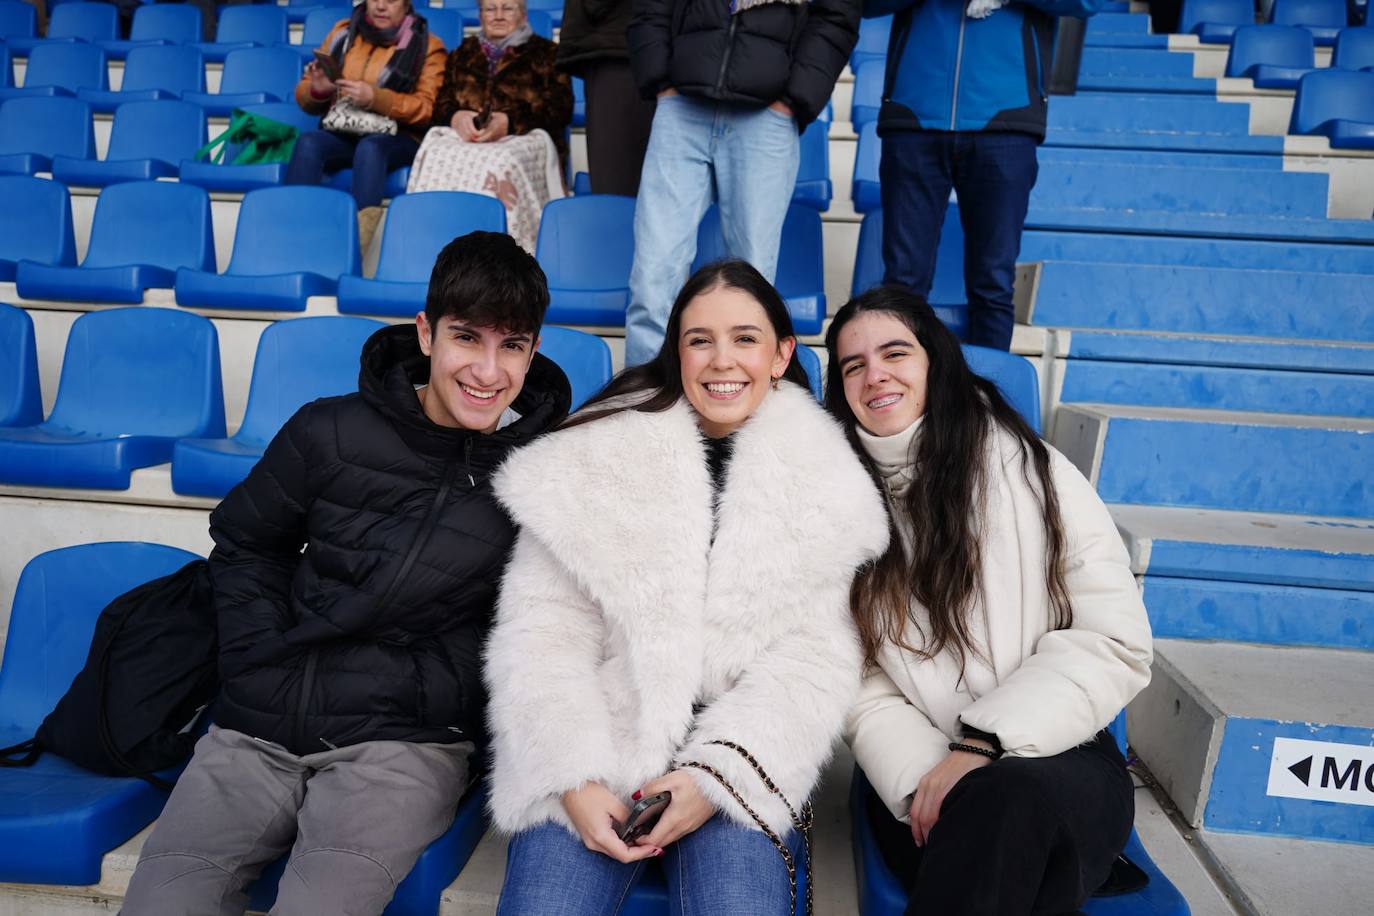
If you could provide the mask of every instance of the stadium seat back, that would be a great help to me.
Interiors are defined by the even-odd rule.
[[[0,38],[0,88],[11,88],[14,84],[13,70],[11,54],[7,45]]]
[[[464,34],[464,17],[461,10],[437,8],[424,8],[421,15],[426,19],[430,33],[440,39],[448,50],[456,49],[463,40]]]
[[[41,44],[30,51],[24,84],[26,88],[53,86],[72,92],[83,88],[99,90],[108,90],[107,59],[105,51],[98,46],[81,42],[51,42]]]
[[[532,8],[527,11],[527,18],[533,33],[549,40],[553,39],[553,19],[546,10]]]
[[[489,196],[457,191],[431,191],[401,195],[393,199],[386,213],[376,279],[406,282],[428,282],[438,254],[454,238],[478,230],[500,233],[506,232],[506,212],[500,201]]]
[[[161,308],[133,307],[86,313],[73,322],[66,345],[56,401],[47,424],[61,429],[106,436],[125,434],[178,437],[217,425],[222,429],[223,404],[217,332],[209,320],[193,313]]]
[[[211,209],[208,192],[198,186],[174,182],[142,181],[114,184],[104,189],[98,199],[93,219],[89,247],[82,267],[99,268],[138,264],[153,265],[174,271],[182,267],[213,271],[215,266]],[[158,105],[167,103],[141,103]]]
[[[537,242],[537,259],[545,271],[551,288],[592,290],[620,288],[627,285],[634,254],[634,198],[594,194],[551,201],[544,209]]]
[[[202,53],[192,45],[169,44],[136,47],[130,50],[126,59],[121,91],[138,91],[159,89],[175,93],[205,91],[205,65]],[[140,9],[187,9],[198,12],[195,8],[170,4],[160,4],[156,6],[145,6]]]
[[[256,446],[265,446],[301,406],[313,400],[356,392],[358,387],[360,356],[363,345],[370,336],[385,325],[379,321],[349,316],[319,316],[277,321],[267,326],[258,342],[244,420],[234,439]]]
[[[775,285],[785,298],[813,294],[824,289],[822,238],[822,221],[819,212],[803,205],[791,204],[784,220],[778,259]],[[693,264],[693,270],[729,256],[718,207],[712,204],[699,226],[696,257]]]
[[[1255,21],[1253,0],[1184,0],[1180,15],[1179,32],[1184,33],[1196,32],[1202,24],[1243,25],[1252,25]]]
[[[141,5],[134,12],[130,32],[130,41],[145,41],[196,42],[202,38],[202,17],[200,9],[187,3],[154,3]]]
[[[358,247],[356,205],[351,195],[334,189],[312,186],[285,186],[251,191],[242,200],[228,273],[249,276],[305,272],[331,278],[358,273],[360,258]]]
[[[571,410],[575,410],[606,385],[613,373],[611,352],[605,341],[599,337],[585,332],[546,324],[541,333],[540,352],[552,360],[564,371],[572,387],[572,401]]]
[[[1272,7],[1272,22],[1276,24],[1325,28],[1344,28],[1347,24],[1346,0],[1275,0]]]
[[[818,119],[806,127],[801,136],[799,147],[799,162],[793,199],[819,210],[828,209],[833,195],[833,189],[830,178],[829,137],[829,122]]]
[[[11,272],[15,261],[30,260],[44,264],[75,265],[75,243],[69,194],[66,187],[56,182],[24,176],[0,176],[0,200],[5,202],[0,209],[0,265],[9,264]],[[4,110],[0,108],[0,139],[5,136]],[[6,278],[0,273],[5,279],[14,279],[12,271]],[[14,102],[6,103],[5,109]]]
[[[0,40],[7,38],[32,38],[36,36],[36,10],[33,5],[19,0],[0,0]]]
[[[885,64],[883,60],[873,59],[861,63],[855,76],[853,91],[851,117],[856,131],[862,128],[864,124],[877,119],[881,104],[885,73]]]
[[[883,216],[880,208],[865,214],[861,223],[850,292],[851,296],[856,296],[881,283],[886,273],[882,256]]]
[[[106,542],[62,548],[42,553],[30,560],[21,572],[10,613],[3,663],[0,667],[0,739],[7,744],[31,736],[64,695],[87,659],[98,615],[113,599],[144,583],[171,573],[199,557],[186,551],[158,544],[126,542]]]
[[[1273,25],[1253,25],[1239,27],[1234,34],[1227,61],[1226,74],[1229,78],[1247,76],[1251,68],[1260,65],[1299,69],[1311,69],[1315,67],[1315,45],[1311,32],[1300,27]]]
[[[115,111],[106,160],[156,159],[175,165],[183,159],[192,158],[197,150],[207,142],[207,123],[205,113],[199,106],[175,100],[126,102]]]
[[[255,47],[232,50],[225,58],[219,93],[223,95],[241,93],[268,92],[285,103],[294,100],[294,92],[302,70],[300,55],[284,47]],[[247,9],[253,7],[232,7],[229,9]]]
[[[1326,122],[1339,119],[1374,124],[1374,73],[1332,69],[1313,71],[1302,78],[1297,91],[1288,132],[1292,134],[1310,134],[1316,132]]]
[[[960,347],[971,370],[976,374],[994,383],[1011,406],[1018,411],[1037,434],[1041,432],[1041,418],[1038,376],[1032,364],[1025,357],[999,350],[965,344]]]
[[[0,427],[32,425],[42,421],[42,408],[35,336],[32,319],[24,309],[0,302]]]
[[[50,15],[47,38],[69,38],[90,42],[119,39],[118,7],[110,3],[80,2],[70,2],[54,7]]]
[[[819,401],[823,401],[824,370],[820,362],[819,357],[811,347],[798,342],[794,357],[799,361],[807,376],[810,389],[814,397]]]
[[[351,8],[347,6],[320,6],[311,10],[305,17],[303,31],[302,46],[310,48],[319,48],[337,22],[350,18]],[[423,14],[427,19],[431,10],[426,9]]]
[[[866,59],[885,59],[889,47],[891,26],[893,17],[889,15],[884,17],[862,19],[860,23],[858,39],[851,56],[851,68],[856,69]]]
[[[260,45],[269,45],[288,42],[288,21],[284,9],[274,4],[253,4],[222,7],[220,12],[215,42],[223,44],[248,42]]]
[[[1367,25],[1363,27],[1347,27],[1341,31],[1336,41],[1331,66],[1349,70],[1361,70],[1374,67],[1374,25]]]

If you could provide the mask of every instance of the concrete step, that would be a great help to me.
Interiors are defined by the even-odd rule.
[[[1230,834],[1207,830],[1197,832],[1204,851],[1216,865],[1247,911],[1258,916],[1291,916],[1304,913],[1350,916],[1368,912],[1374,891],[1374,856],[1366,845],[1242,834]]]
[[[1367,482],[1374,459],[1374,419],[1118,405],[1061,403],[1054,421],[1052,440],[1094,484],[1106,502],[1362,518],[1374,517],[1374,490]]]
[[[1157,639],[1153,679],[1127,712],[1133,747],[1176,804],[1187,821],[1210,831],[1275,835],[1374,845],[1374,744],[1374,652]]]

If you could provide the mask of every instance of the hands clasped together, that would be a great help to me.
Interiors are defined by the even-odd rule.
[[[562,795],[564,809],[587,849],[604,854],[625,864],[661,855],[665,847],[698,829],[716,813],[714,806],[700,791],[693,777],[683,770],[675,770],[644,785],[632,800],[666,791],[673,793],[671,801],[649,834],[627,844],[619,838],[614,823],[624,823],[630,812],[626,804],[600,783],[590,783]]]
[[[477,143],[498,141],[509,135],[510,124],[508,116],[502,112],[492,112],[484,125],[478,126],[479,113],[468,110],[459,110],[451,120],[450,125],[462,140]]]

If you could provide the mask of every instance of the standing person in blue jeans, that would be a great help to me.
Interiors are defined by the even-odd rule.
[[[1014,326],[1013,277],[1030,194],[1037,176],[1036,146],[1045,138],[1048,73],[1052,59],[1057,16],[1088,17],[1097,11],[1103,0],[1027,0],[996,9],[979,19],[969,15],[965,0],[863,0],[865,18],[894,14],[878,128],[882,141],[880,176],[884,224],[883,253],[886,283],[903,285],[923,299],[931,289],[940,233],[952,188],[956,192],[965,239],[965,282],[968,306],[967,343],[1008,351]]]
[[[642,97],[658,99],[641,177],[635,223],[635,253],[626,326],[626,366],[647,363],[659,350],[672,301],[686,278],[695,254],[698,225],[713,200],[718,203],[728,256],[748,261],[770,282],[774,280],[782,226],[794,187],[799,160],[799,134],[823,109],[856,41],[861,0],[636,0],[628,34],[631,69]]]

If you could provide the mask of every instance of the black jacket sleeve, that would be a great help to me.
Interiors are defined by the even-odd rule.
[[[672,20],[675,0],[633,0],[633,13],[627,32],[627,42],[632,74],[643,98],[652,99],[658,92],[671,87],[669,76],[672,51]]]
[[[808,17],[792,56],[792,65],[787,84],[786,99],[793,111],[799,125],[805,127],[821,113],[857,41],[862,8],[862,0],[812,0],[807,6]]]
[[[307,536],[306,520],[309,495],[307,486],[308,448],[311,404],[304,407],[278,432],[249,476],[226,496],[210,517],[210,534],[216,545],[209,559],[219,631],[221,677],[231,677],[253,662],[255,652],[279,643],[279,636],[292,625],[291,587]]]

